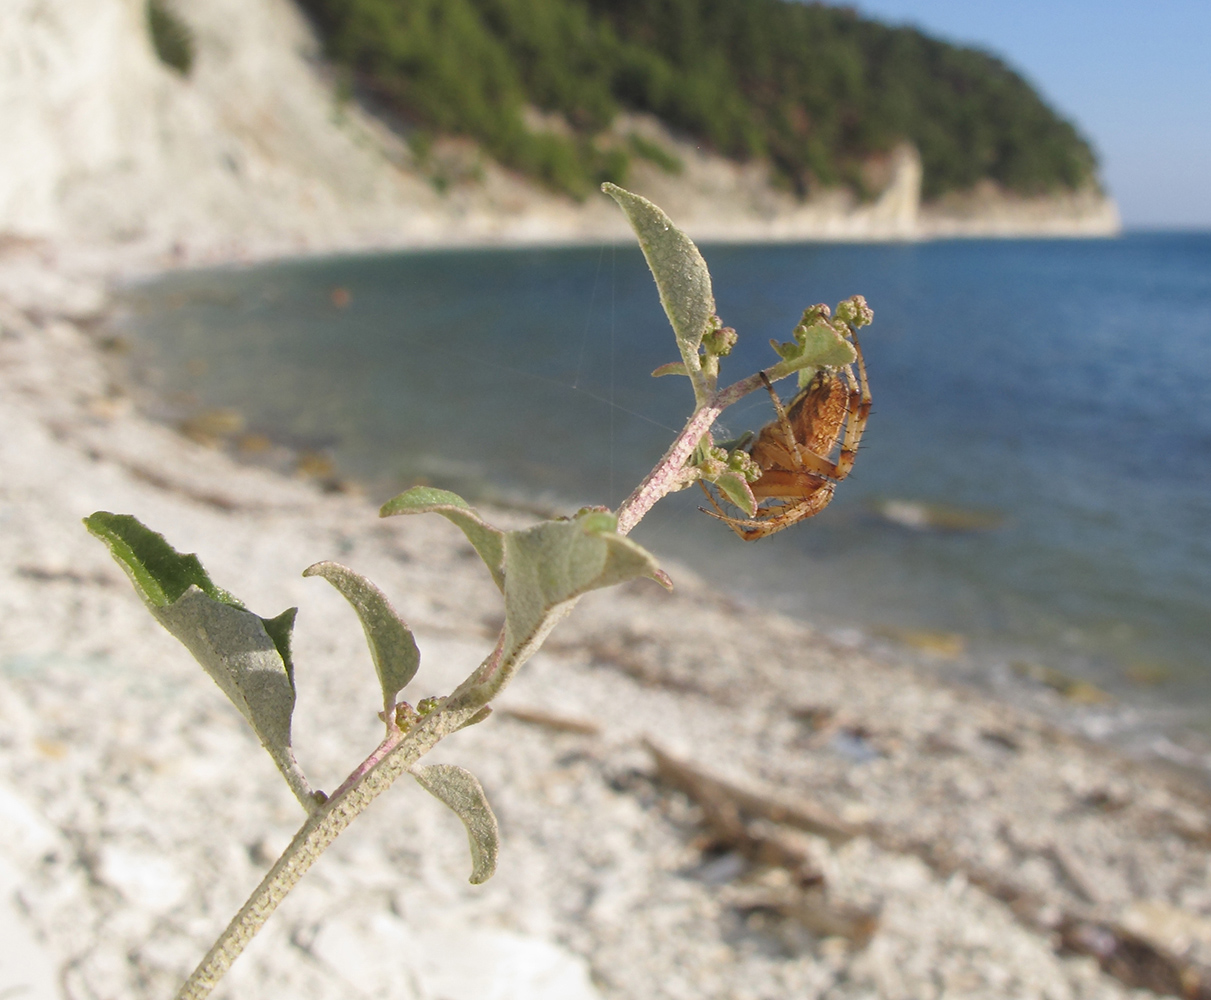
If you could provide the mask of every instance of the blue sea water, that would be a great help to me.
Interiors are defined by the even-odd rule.
[[[863,293],[876,319],[863,338],[875,408],[854,471],[823,515],[758,543],[746,543],[696,510],[701,495],[682,494],[661,505],[635,533],[652,550],[681,559],[724,588],[826,626],[955,631],[981,662],[1033,661],[1091,679],[1121,697],[1181,705],[1189,723],[1211,725],[1211,234],[1137,234],[1114,240],[945,242],[896,245],[705,246],[721,315],[742,337],[723,370],[726,382],[771,363],[770,338],[787,339],[805,305]],[[298,445],[331,449],[341,469],[385,496],[398,487],[423,480],[476,496],[538,497],[570,511],[582,503],[617,504],[660,454],[687,414],[692,398],[684,379],[650,379],[651,369],[678,356],[646,267],[637,250],[605,248],[452,251],[341,258],[172,275],[129,291],[127,328],[140,362],[154,369],[166,399],[187,392],[199,407],[231,406],[245,414],[251,428]],[[944,504],[1001,516],[997,526],[979,531],[920,531],[877,516],[885,499]],[[760,392],[723,415],[730,432],[760,427],[773,413]],[[1130,677],[1158,682],[1148,693],[1132,686]]]

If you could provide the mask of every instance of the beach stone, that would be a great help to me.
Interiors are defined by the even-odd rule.
[[[324,924],[311,947],[314,954],[341,972],[351,985],[365,994],[438,1000],[600,1000],[584,960],[551,942],[502,930],[485,929],[468,932],[465,927],[412,927],[388,913],[379,913],[368,917],[350,915],[348,919]]]
[[[21,903],[20,888],[22,881],[22,871],[6,858],[0,858],[0,996],[19,998],[23,1000],[63,1000],[57,981],[55,956],[33,929]]]

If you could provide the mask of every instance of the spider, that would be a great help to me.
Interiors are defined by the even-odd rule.
[[[821,370],[785,409],[764,372],[760,373],[777,411],[777,419],[764,426],[748,452],[763,473],[750,487],[759,505],[752,518],[738,518],[727,515],[705,485],[700,482],[714,511],[699,508],[726,523],[740,537],[749,542],[775,533],[821,512],[831,500],[837,483],[849,475],[868,417],[871,401],[863,357],[855,337],[857,380],[849,366],[839,370]],[[840,452],[835,462],[829,458],[840,442]]]

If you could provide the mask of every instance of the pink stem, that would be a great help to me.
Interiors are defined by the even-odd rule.
[[[338,797],[360,781],[368,772],[380,762],[397,746],[403,741],[406,733],[399,729],[394,729],[379,745],[344,781],[332,794],[329,798],[334,799]]]
[[[692,414],[684,429],[672,443],[661,460],[619,507],[617,512],[618,534],[626,535],[660,499],[686,484],[685,465],[700,441],[724,409],[763,385],[760,372],[717,392],[705,405]]]

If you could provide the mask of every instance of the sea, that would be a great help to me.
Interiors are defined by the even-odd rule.
[[[748,604],[800,616],[840,642],[884,641],[912,651],[941,670],[1060,692],[1090,711],[1155,721],[1160,732],[1211,735],[1211,233],[1136,233],[1105,240],[975,240],[885,244],[703,245],[722,319],[740,333],[737,348],[723,363],[721,385],[773,363],[770,339],[787,340],[805,306],[863,294],[876,318],[861,337],[874,405],[853,471],[821,515],[754,543],[699,512],[701,493],[691,490],[663,501],[634,532],[637,540]],[[551,249],[450,250],[336,257],[170,274],[126,289],[120,325],[133,365],[171,419],[234,410],[245,440],[269,440],[330,458],[338,475],[358,481],[376,501],[417,482],[453,489],[472,500],[571,513],[584,504],[617,505],[660,456],[691,410],[688,380],[649,374],[678,355],[646,264],[636,248],[607,246]],[[721,437],[759,428],[774,417],[768,394],[758,391],[723,414]],[[1190,741],[1164,736],[1178,762]]]

